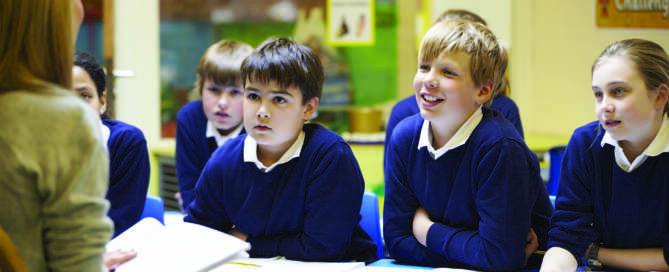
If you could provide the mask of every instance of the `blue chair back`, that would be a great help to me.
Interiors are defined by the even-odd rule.
[[[380,224],[379,205],[378,198],[375,193],[371,192],[364,192],[363,199],[360,213],[362,217],[360,223],[361,226],[374,241],[377,246],[377,255],[379,259],[385,258],[384,248]]]
[[[164,203],[161,197],[151,195],[147,195],[147,196],[143,212],[141,218],[152,217],[156,219],[164,225]]]
[[[550,163],[549,170],[549,176],[548,181],[546,185],[548,194],[553,196],[557,194],[559,182],[560,171],[562,159],[566,149],[566,146],[556,146],[549,150]]]

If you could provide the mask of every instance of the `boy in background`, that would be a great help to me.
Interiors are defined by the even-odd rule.
[[[201,99],[189,103],[183,106],[177,117],[176,156],[175,160],[179,187],[180,192],[175,196],[179,202],[183,211],[194,198],[193,192],[195,184],[212,153],[225,142],[243,133],[242,120],[242,84],[240,70],[241,63],[254,49],[243,42],[223,40],[210,46],[203,55],[197,68],[197,80],[195,84]]]

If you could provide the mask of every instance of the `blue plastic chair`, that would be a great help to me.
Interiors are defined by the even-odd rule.
[[[374,241],[377,246],[377,255],[379,259],[385,258],[384,248],[383,241],[381,234],[380,220],[379,209],[379,205],[378,198],[375,193],[371,192],[364,192],[363,199],[360,213],[362,217],[360,223],[361,226]]]
[[[164,225],[164,203],[161,197],[151,195],[147,195],[143,212],[141,218],[152,217],[156,219]]]
[[[553,196],[557,194],[559,182],[560,171],[562,159],[566,149],[566,146],[556,146],[549,150],[550,163],[549,170],[549,176],[548,181],[546,185],[547,189],[549,195]]]

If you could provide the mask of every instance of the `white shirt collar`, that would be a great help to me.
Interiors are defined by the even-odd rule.
[[[273,169],[277,166],[285,163],[291,160],[300,156],[301,150],[304,142],[305,136],[304,131],[301,131],[294,143],[291,146],[282,156],[278,161],[271,165],[267,167],[262,164],[258,159],[257,154],[257,144],[255,140],[249,135],[247,135],[244,141],[244,151],[243,149],[244,162],[254,162],[258,169],[266,173],[270,172]]]
[[[665,114],[660,129],[655,137],[648,146],[631,164],[627,159],[622,149],[618,144],[617,141],[612,138],[608,132],[605,133],[600,144],[603,147],[606,143],[614,147],[614,153],[616,162],[621,169],[627,172],[630,172],[637,168],[645,161],[648,156],[652,157],[657,156],[665,152],[669,152],[669,120]]]
[[[206,137],[209,138],[214,137],[217,143],[217,146],[221,146],[228,140],[237,137],[240,133],[242,129],[243,125],[240,124],[236,129],[228,134],[229,135],[224,136],[218,133],[218,131],[215,127],[211,121],[207,121],[206,133]]]
[[[110,137],[110,129],[101,121],[99,124],[100,128],[102,143],[103,143],[106,148],[107,146],[107,144]]]
[[[433,135],[430,129],[430,122],[426,120],[423,123],[419,138],[418,147],[419,151],[422,147],[426,147],[432,158],[436,160],[450,150],[458,147],[466,143],[466,142],[482,119],[482,109],[479,107],[466,122],[462,124],[448,142],[443,146],[436,150],[431,145]]]

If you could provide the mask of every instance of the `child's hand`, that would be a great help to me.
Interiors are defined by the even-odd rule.
[[[525,266],[531,255],[535,252],[539,245],[538,244],[538,238],[532,228],[530,228],[530,232],[528,233],[527,242],[525,248],[526,257],[523,266]]]
[[[185,213],[183,206],[183,201],[180,195],[180,192],[176,192],[174,196],[178,202],[180,208],[183,213]]]
[[[429,229],[433,223],[429,218],[429,216],[423,207],[419,207],[416,212],[414,216],[413,225],[413,234],[417,240],[421,245],[426,246],[427,233]]]
[[[236,228],[232,228],[229,233],[230,235],[234,236],[239,239],[245,241],[247,241],[246,240],[248,236],[247,234],[243,233]]]
[[[103,258],[103,262],[105,266],[108,270],[113,271],[120,265],[130,260],[131,260],[137,256],[137,252],[134,250],[125,250],[117,249],[117,250],[104,253]]]

